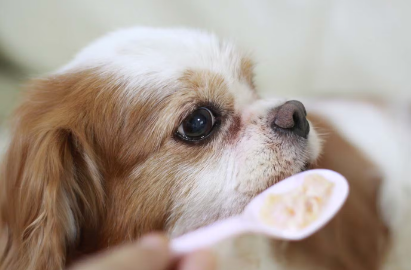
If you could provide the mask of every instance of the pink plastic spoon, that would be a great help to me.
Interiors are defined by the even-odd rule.
[[[254,198],[246,207],[242,214],[228,218],[198,229],[176,238],[171,241],[171,249],[176,256],[191,252],[198,249],[209,247],[224,239],[249,232],[257,233],[261,233],[276,239],[295,240],[301,240],[308,237],[317,231],[327,223],[340,209],[348,196],[349,188],[347,181],[342,175],[330,170],[319,169],[302,172],[285,179],[269,188]],[[260,213],[268,195],[273,194],[281,194],[289,192],[297,188],[303,184],[305,177],[312,174],[320,175],[333,184],[331,193],[321,212],[317,219],[302,229],[279,229],[266,224],[261,218]]]

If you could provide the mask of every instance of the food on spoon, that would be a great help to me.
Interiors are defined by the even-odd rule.
[[[260,213],[261,218],[264,223],[277,229],[296,230],[300,230],[306,227],[319,218],[327,203],[331,195],[334,184],[322,176],[317,174],[306,175],[302,185],[291,191],[280,194],[269,194],[265,199],[265,201]]]

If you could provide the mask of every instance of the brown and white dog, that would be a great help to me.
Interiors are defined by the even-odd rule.
[[[380,104],[348,101],[311,101],[306,104],[311,125],[307,120],[304,106],[296,101],[260,99],[253,84],[253,61],[234,46],[206,33],[180,29],[169,30],[146,28],[135,28],[120,31],[102,38],[85,49],[68,65],[43,79],[35,80],[29,88],[25,101],[16,112],[11,142],[2,165],[0,195],[0,270],[59,270],[85,255],[135,239],[148,231],[163,230],[174,236],[240,212],[255,195],[284,178],[311,167],[329,168],[345,175],[351,184],[351,194],[342,211],[322,231],[301,242],[281,242],[254,235],[248,235],[222,243],[216,247],[221,259],[221,269],[411,269],[411,260],[408,251],[411,246],[411,181],[407,170],[410,164],[409,119]]]

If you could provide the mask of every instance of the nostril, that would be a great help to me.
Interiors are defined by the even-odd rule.
[[[301,102],[294,100],[287,102],[279,107],[275,109],[275,116],[272,125],[274,129],[279,128],[285,130],[290,131],[297,135],[301,137],[307,138],[310,129],[309,124],[306,118],[306,111],[304,106]]]
[[[299,116],[297,112],[294,112],[293,117],[294,126],[298,125],[299,123]]]

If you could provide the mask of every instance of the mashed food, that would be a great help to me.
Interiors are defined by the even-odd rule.
[[[302,229],[309,225],[319,217],[325,206],[332,192],[334,184],[318,174],[314,174],[306,176],[302,185],[291,191],[280,194],[270,194],[267,196],[261,211],[261,218],[267,225],[275,227],[279,229],[296,230]]]

